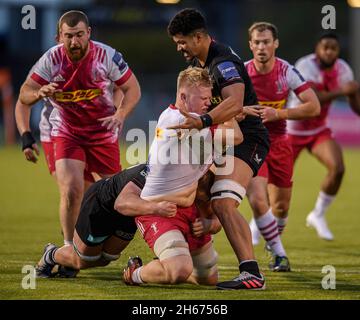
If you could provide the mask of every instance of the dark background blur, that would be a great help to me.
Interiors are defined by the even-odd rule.
[[[322,31],[321,22],[324,16],[321,12],[323,5],[333,5],[336,9],[336,32],[340,36],[342,47],[341,56],[353,65],[359,81],[360,52],[359,47],[359,9],[351,8],[347,1],[308,1],[224,0],[182,0],[175,4],[160,4],[155,0],[141,0],[103,1],[95,0],[42,1],[0,0],[0,67],[7,67],[11,73],[15,102],[20,87],[31,67],[48,48],[55,44],[54,40],[57,20],[63,12],[73,9],[82,10],[88,15],[92,29],[92,39],[106,43],[120,51],[138,78],[142,89],[142,98],[134,113],[129,117],[124,132],[133,127],[147,128],[149,120],[156,120],[161,112],[169,103],[174,102],[177,72],[186,67],[184,59],[176,50],[175,45],[167,35],[166,28],[170,19],[178,10],[188,7],[195,7],[206,15],[210,33],[217,40],[231,46],[245,61],[251,57],[248,45],[247,29],[253,22],[262,20],[274,23],[279,28],[280,46],[277,55],[293,64],[300,57],[312,52],[317,37]],[[29,3],[36,8],[36,30],[24,30],[21,26],[21,19],[26,15],[21,13],[21,8]],[[37,129],[40,105],[34,108],[32,124],[35,133]],[[3,139],[2,126],[2,112],[0,107],[0,145]]]

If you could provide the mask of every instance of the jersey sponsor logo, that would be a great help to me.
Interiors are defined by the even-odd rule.
[[[282,109],[286,103],[286,99],[282,99],[284,100],[274,101],[259,101],[259,104],[265,106],[272,107],[276,109]]]
[[[87,100],[91,100],[98,96],[102,94],[102,90],[98,88],[94,89],[90,89],[71,91],[63,92],[59,92],[55,93],[55,97],[56,101],[61,102],[77,102]]]
[[[227,62],[220,63],[217,67],[220,72],[225,80],[230,80],[238,78],[241,78],[239,73],[235,66],[232,62],[227,61]]]
[[[216,106],[222,102],[223,100],[221,96],[215,96],[215,97],[213,96],[210,101],[211,101],[211,105]]]

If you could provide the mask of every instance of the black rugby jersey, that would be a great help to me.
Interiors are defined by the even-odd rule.
[[[117,174],[109,178],[98,181],[99,185],[97,197],[102,207],[106,210],[110,212],[114,212],[114,204],[117,197],[121,191],[126,185],[130,181],[136,184],[139,188],[143,188],[145,184],[147,173],[147,164],[139,164],[124,170]]]
[[[256,105],[258,102],[256,94],[245,66],[241,59],[231,48],[217,42],[212,41],[210,45],[208,54],[205,66],[201,66],[197,58],[193,58],[192,65],[198,67],[209,68],[210,75],[212,76],[214,82],[212,92],[212,106],[215,107],[222,101],[221,90],[225,87],[235,83],[244,83],[245,88],[243,105],[245,106]],[[260,130],[266,130],[265,126],[262,123],[260,117],[248,116],[242,121],[238,123],[244,135],[248,133],[254,133]]]

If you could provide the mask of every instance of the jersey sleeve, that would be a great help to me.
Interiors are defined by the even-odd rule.
[[[293,66],[289,65],[289,66],[286,73],[286,79],[290,89],[297,95],[311,87],[309,84],[298,70]]]
[[[318,82],[318,73],[317,68],[314,62],[308,57],[306,57],[299,59],[295,64],[295,68],[308,83],[311,87],[312,86]]]
[[[111,55],[110,59],[109,60],[109,79],[114,82],[117,86],[121,86],[122,85],[129,79],[132,74],[132,72],[128,65],[123,58],[122,54],[115,50],[114,50]]]
[[[29,74],[30,78],[42,86],[50,83],[51,81],[51,52],[47,51],[37,62],[32,68]]]
[[[350,66],[345,61],[341,59],[339,62],[340,63],[339,78],[339,84],[340,86],[344,85],[349,82],[354,80],[354,74]]]
[[[222,89],[227,86],[231,85],[235,83],[244,83],[243,77],[241,76],[242,72],[240,66],[237,64],[231,61],[223,61],[218,63],[213,67],[213,68],[212,72],[215,80],[220,89]]]
[[[145,185],[147,173],[146,168],[142,170],[132,179],[132,182],[137,185],[140,189],[143,189],[144,185]]]

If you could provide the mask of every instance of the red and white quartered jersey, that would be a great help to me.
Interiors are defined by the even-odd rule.
[[[55,107],[49,119],[52,125],[52,136],[67,137],[91,143],[115,142],[118,137],[117,130],[111,131],[102,126],[99,118],[110,116],[114,114],[115,110],[113,103],[113,93],[114,83],[119,86],[125,83],[131,76],[132,72],[120,53],[108,46],[99,42],[89,41],[89,53],[80,62],[72,62],[67,56],[63,44],[52,47],[37,62],[30,77],[42,86],[51,82],[56,83],[61,92],[56,93],[54,98],[49,98],[49,102]]]
[[[305,80],[297,69],[286,61],[278,58],[276,58],[272,71],[266,74],[261,74],[257,71],[253,60],[249,60],[245,64],[248,73],[250,77],[258,99],[259,104],[269,106],[278,109],[282,109],[286,107],[287,102],[290,92],[292,91],[297,95],[309,88],[310,86]],[[265,124],[270,133],[270,137],[286,134],[286,119],[273,122],[269,122]]]
[[[320,91],[326,91],[330,92],[338,89],[347,82],[354,80],[354,75],[349,65],[343,59],[337,59],[331,70],[321,70],[315,54],[311,54],[301,58],[296,62],[295,66],[301,73],[311,86]],[[288,130],[289,134],[296,135],[308,136],[316,134],[327,128],[326,120],[331,102],[332,101],[321,103],[321,111],[320,115],[312,119],[302,120],[288,120]],[[289,108],[296,106],[299,102],[296,96],[291,95],[289,102]]]

